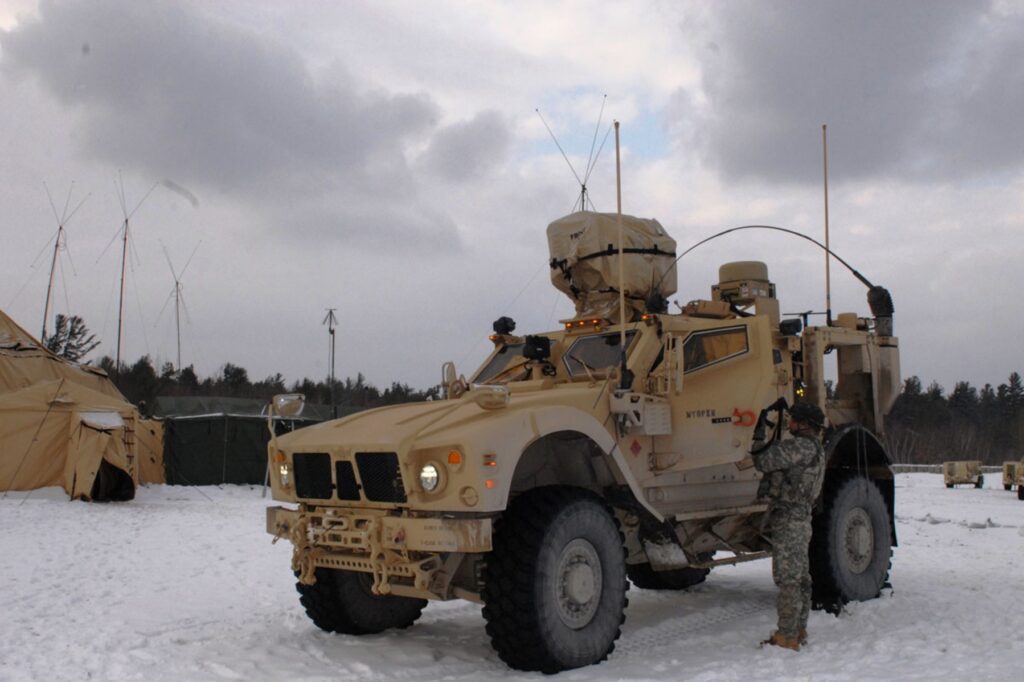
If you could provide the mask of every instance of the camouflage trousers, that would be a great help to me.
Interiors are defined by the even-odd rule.
[[[776,630],[785,637],[796,638],[801,629],[806,629],[811,603],[811,582],[808,551],[812,533],[811,514],[784,513],[771,515],[771,529],[773,548],[773,579],[779,590],[777,600],[778,625]]]

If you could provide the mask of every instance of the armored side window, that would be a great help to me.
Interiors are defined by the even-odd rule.
[[[747,352],[749,348],[746,326],[739,326],[692,333],[686,340],[684,344],[684,362],[685,372],[688,373],[742,354]]]
[[[621,336],[619,332],[582,337],[577,339],[563,356],[563,361],[570,375],[574,377],[579,376],[586,376],[587,372],[604,371],[619,364],[621,357],[620,346]],[[628,331],[626,335],[626,345],[628,349],[636,335],[636,331]]]
[[[523,358],[524,343],[506,345],[499,348],[488,363],[481,369],[473,380],[473,383],[483,383],[494,377],[507,368],[510,367],[512,362]]]

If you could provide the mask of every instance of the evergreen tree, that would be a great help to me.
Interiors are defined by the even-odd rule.
[[[91,334],[81,317],[74,315],[67,317],[62,314],[57,314],[55,318],[55,325],[53,333],[42,340],[44,346],[54,353],[73,362],[78,362],[82,360],[101,343]]]

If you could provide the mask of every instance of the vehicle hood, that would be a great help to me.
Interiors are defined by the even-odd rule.
[[[278,438],[279,446],[293,450],[322,450],[336,447],[379,448],[389,451],[402,451],[415,443],[420,446],[449,441],[463,434],[487,428],[493,423],[527,419],[529,414],[552,407],[574,407],[593,413],[605,388],[603,384],[567,384],[534,391],[512,391],[507,407],[485,410],[475,402],[469,393],[458,399],[420,402],[377,408],[305,428]]]

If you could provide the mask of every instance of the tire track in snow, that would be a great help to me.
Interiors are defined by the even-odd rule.
[[[719,626],[742,619],[749,620],[752,616],[761,615],[773,616],[775,612],[775,604],[772,598],[759,597],[743,599],[726,605],[713,607],[697,606],[692,613],[650,625],[640,625],[636,631],[630,632],[628,608],[627,609],[626,631],[617,643],[613,656],[627,658],[634,658],[647,655],[664,647],[678,648],[683,636],[699,632],[705,634]]]

